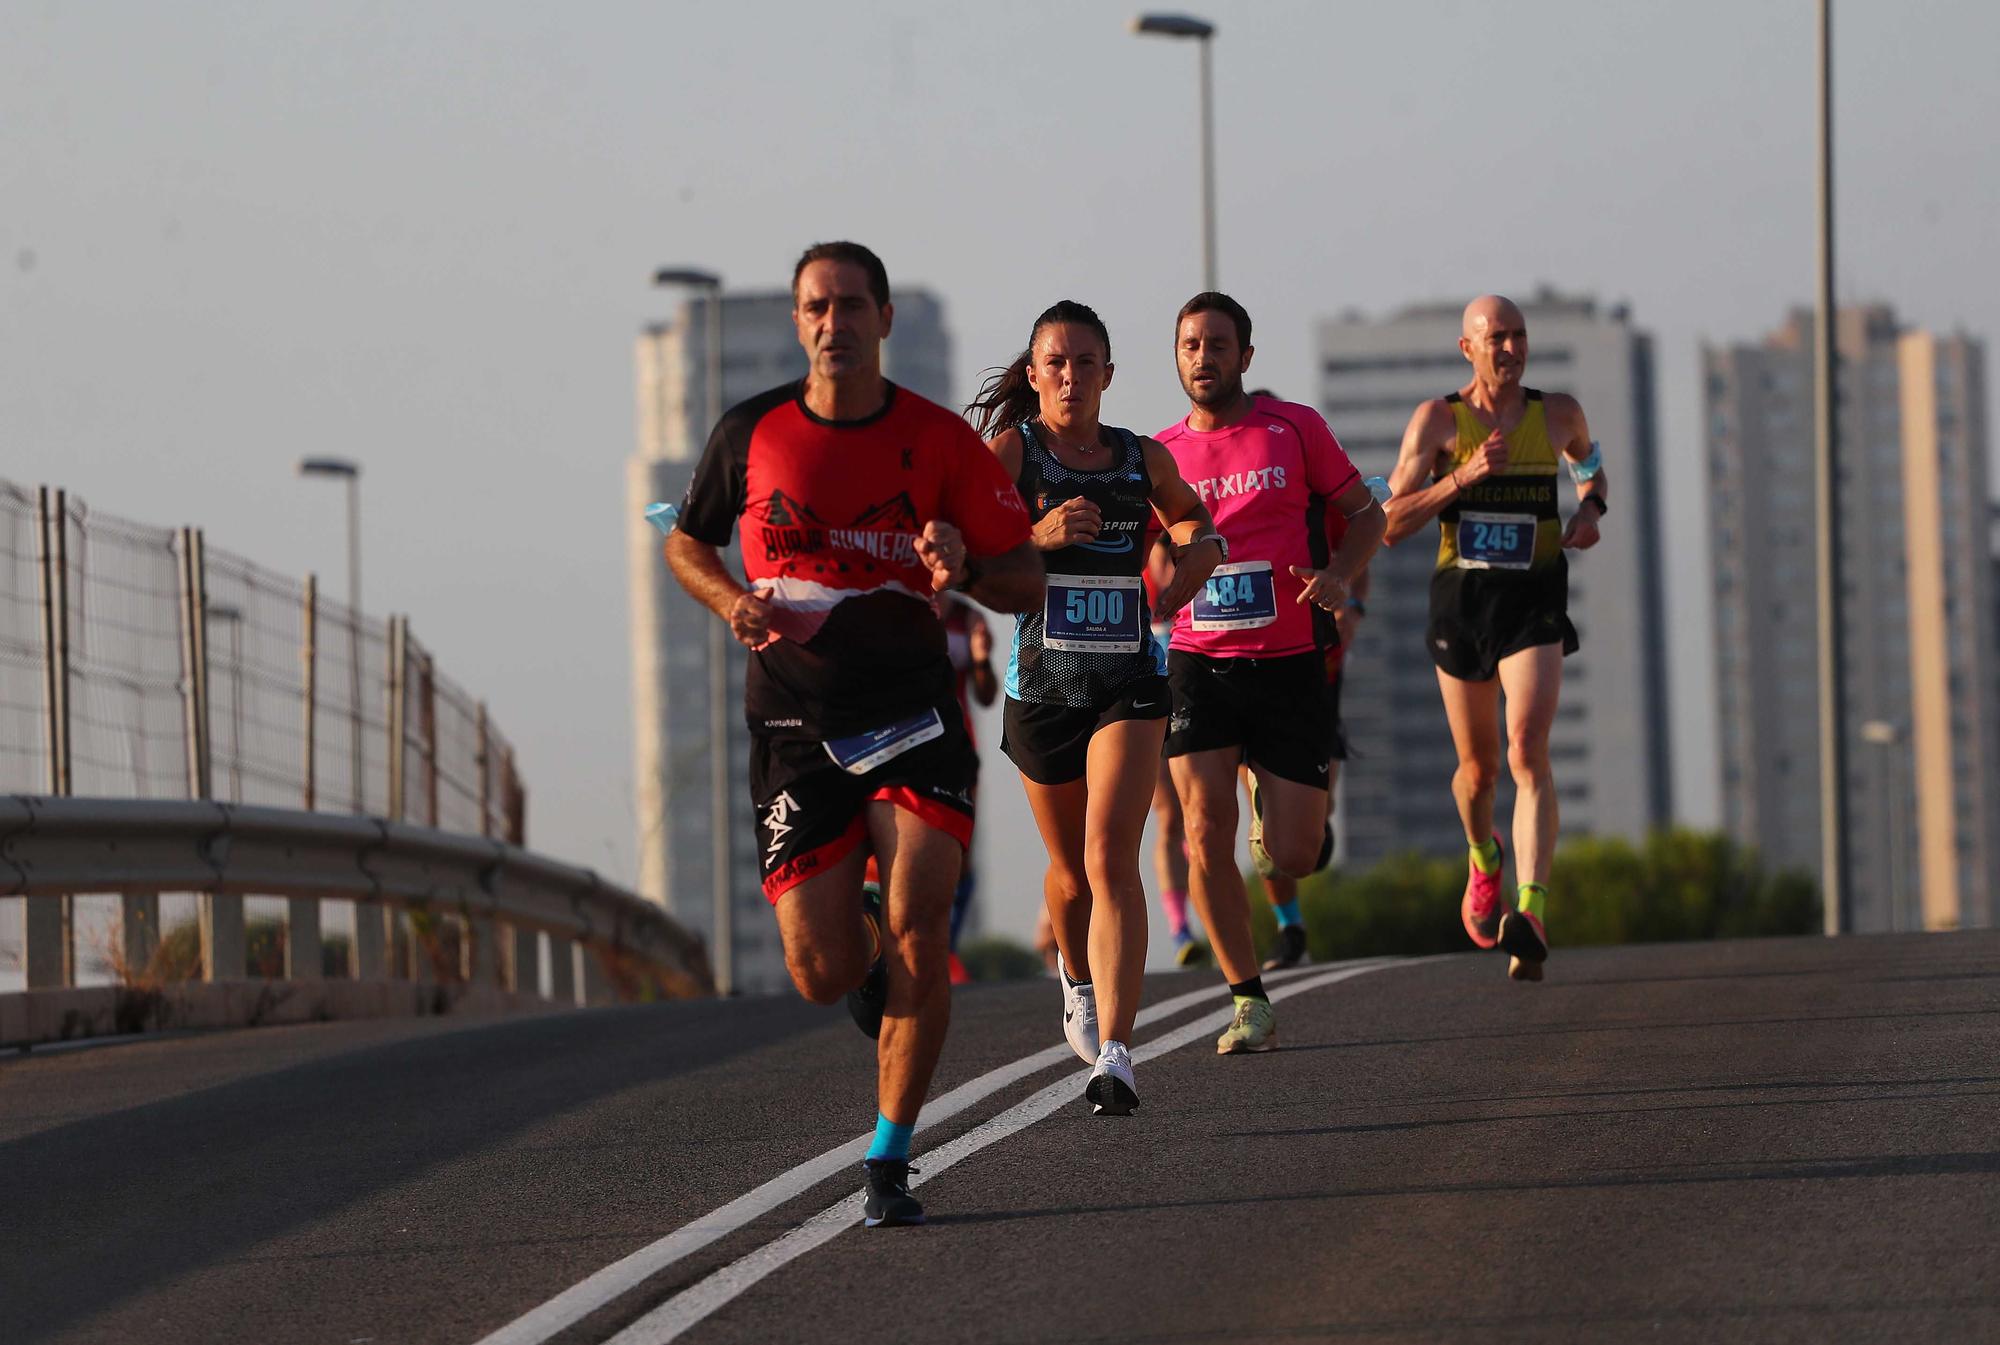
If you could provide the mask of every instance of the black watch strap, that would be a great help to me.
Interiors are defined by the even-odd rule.
[[[1594,504],[1601,518],[1608,511],[1608,505],[1602,495],[1593,493],[1583,497],[1582,504]]]

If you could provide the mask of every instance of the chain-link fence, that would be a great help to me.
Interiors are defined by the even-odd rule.
[[[301,583],[224,552],[207,552],[199,529],[158,529],[93,512],[63,491],[0,483],[0,792],[151,798],[187,797],[374,815],[524,843],[524,797],[511,747],[475,697],[442,675],[402,617],[378,622],[322,597],[311,579]]]

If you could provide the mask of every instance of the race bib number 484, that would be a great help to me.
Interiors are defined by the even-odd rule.
[[[1196,631],[1222,631],[1261,628],[1276,621],[1276,601],[1272,565],[1267,561],[1246,561],[1217,566],[1191,604],[1190,617],[1192,629]]]

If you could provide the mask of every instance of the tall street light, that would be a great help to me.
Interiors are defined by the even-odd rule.
[[[1840,484],[1838,465],[1837,317],[1834,290],[1832,40],[1831,0],[1818,0],[1818,288],[1815,325],[1816,539],[1818,641],[1819,753],[1821,796],[1823,923],[1826,934],[1843,934],[1852,930],[1844,722],[1845,701]]]
[[[348,562],[348,586],[347,601],[351,615],[350,648],[350,688],[351,708],[350,731],[352,808],[355,815],[365,813],[361,678],[362,615],[359,514],[359,482],[361,467],[357,462],[333,457],[309,457],[298,462],[297,471],[300,476],[344,479],[347,484]]]
[[[1138,15],[1130,23],[1130,30],[1137,35],[1152,35],[1178,39],[1195,39],[1199,44],[1202,188],[1203,289],[1213,290],[1217,288],[1215,230],[1215,208],[1211,44],[1215,29],[1213,24],[1191,16],[1156,13]]]
[[[732,830],[729,824],[730,774],[728,761],[730,716],[728,666],[730,635],[723,622],[707,621],[709,688],[710,829],[712,880],[713,969],[718,995],[727,996],[734,991],[733,927],[733,889],[731,867]],[[722,331],[721,276],[697,269],[668,267],[655,271],[655,286],[683,288],[704,295],[705,414],[703,426],[711,430],[722,416]]]

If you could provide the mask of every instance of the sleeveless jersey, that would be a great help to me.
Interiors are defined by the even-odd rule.
[[[1504,434],[1510,457],[1506,469],[1466,488],[1438,515],[1441,533],[1436,571],[1546,572],[1562,564],[1561,525],[1557,504],[1557,455],[1549,435],[1543,393],[1525,388],[1526,408],[1519,425]],[[1454,391],[1446,399],[1454,414],[1457,438],[1446,472],[1463,467],[1492,432]]]
[[[1086,497],[1098,506],[1104,523],[1096,539],[1044,553],[1047,583],[1043,606],[1019,616],[1006,681],[1006,694],[1015,700],[1089,708],[1101,707],[1124,685],[1137,678],[1165,674],[1164,656],[1151,631],[1142,577],[1151,485],[1140,440],[1128,430],[1105,427],[1119,448],[1110,467],[1098,472],[1078,471],[1058,461],[1029,421],[1017,426],[1023,447],[1019,489],[1035,522],[1071,498]]]

